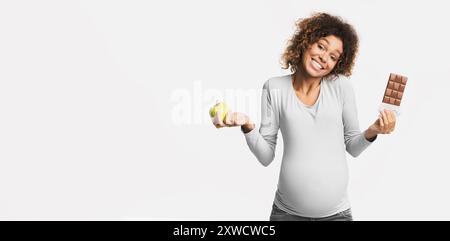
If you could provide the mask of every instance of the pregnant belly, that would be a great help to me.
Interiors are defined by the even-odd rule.
[[[311,216],[328,212],[337,208],[346,197],[347,193],[348,177],[348,168],[345,157],[342,159],[334,157],[334,158],[325,159],[321,158],[305,160],[283,160],[278,187],[278,194],[281,200],[286,207],[299,213]]]

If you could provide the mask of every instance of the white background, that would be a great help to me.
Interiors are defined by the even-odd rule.
[[[283,146],[280,134],[275,161],[267,169],[259,163],[249,150],[239,128],[215,129],[208,121],[207,110],[213,99],[205,97],[206,91],[212,89],[224,94],[226,89],[259,90],[268,78],[289,73],[280,68],[279,60],[288,40],[294,32],[294,22],[315,12],[324,11],[341,16],[355,27],[360,37],[360,51],[352,78],[356,93],[361,130],[365,129],[377,118],[377,110],[390,72],[407,75],[409,80],[396,130],[392,135],[379,136],[378,140],[357,158],[347,157],[351,167],[350,194],[354,218],[358,220],[385,220],[450,219],[450,162],[448,145],[450,116],[448,109],[449,83],[450,36],[447,24],[450,20],[446,1],[171,1],[5,1],[0,1],[0,219],[107,219],[184,220],[268,220],[277,184]],[[187,123],[176,123],[172,117],[179,103],[172,98],[180,90],[191,95],[186,111],[191,117]],[[259,127],[258,116],[252,115]],[[254,113],[255,105],[247,109]],[[196,92],[199,83],[202,89]]]

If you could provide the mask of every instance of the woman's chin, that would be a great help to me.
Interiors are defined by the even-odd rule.
[[[310,74],[310,76],[315,78],[322,77],[325,75],[321,72],[323,71],[319,71],[311,68],[307,68],[306,70],[309,76]]]

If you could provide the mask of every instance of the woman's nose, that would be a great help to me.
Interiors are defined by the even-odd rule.
[[[322,55],[319,55],[319,58],[322,63],[326,63],[326,58],[325,60],[324,54],[320,54]]]

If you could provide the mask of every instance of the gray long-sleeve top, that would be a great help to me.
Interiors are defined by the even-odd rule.
[[[359,127],[355,97],[350,80],[342,76],[336,79],[323,79],[320,84],[319,96],[314,106],[306,106],[296,95],[292,83],[292,75],[270,78],[264,83],[261,104],[261,125],[259,131],[255,128],[248,133],[244,134],[249,148],[262,165],[266,166],[273,162],[277,140],[277,135],[280,128],[283,137],[284,147],[278,186],[274,202],[279,208],[291,214],[309,217],[323,217],[330,216],[350,208],[350,204],[347,196],[348,170],[345,151],[356,157],[371,144],[364,136]]]

